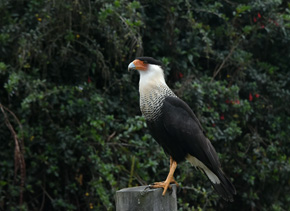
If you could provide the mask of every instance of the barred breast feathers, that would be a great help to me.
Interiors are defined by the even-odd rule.
[[[144,72],[140,72],[139,90],[140,94],[140,108],[142,113],[146,120],[153,121],[157,119],[161,114],[161,110],[165,97],[171,96],[172,97],[177,97],[173,92],[167,85],[164,78],[163,71],[159,66],[153,66],[154,70]]]

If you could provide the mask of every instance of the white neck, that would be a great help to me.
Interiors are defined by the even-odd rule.
[[[140,73],[139,88],[140,93],[144,91],[148,91],[148,89],[151,89],[157,86],[166,86],[167,88],[167,85],[164,78],[164,74],[162,69],[161,67],[157,65],[153,65],[149,64],[148,67],[149,68],[145,71],[140,70],[139,73]]]
[[[149,64],[147,70],[143,71],[139,70],[140,76],[139,86],[140,98],[140,108],[143,115],[146,119],[147,120],[153,120],[157,118],[158,118],[161,113],[161,108],[163,104],[164,99],[167,97],[177,97],[167,85],[164,78],[164,74],[162,69],[161,67],[157,65],[153,65]]]

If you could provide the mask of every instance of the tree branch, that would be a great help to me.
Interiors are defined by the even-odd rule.
[[[16,177],[18,169],[20,169],[21,182],[20,187],[20,193],[19,204],[22,205],[23,201],[23,190],[25,181],[26,173],[26,168],[24,156],[24,143],[18,137],[18,136],[9,120],[6,112],[4,111],[6,110],[12,115],[19,125],[20,129],[22,129],[20,122],[14,113],[7,108],[6,108],[1,104],[0,103],[0,108],[3,114],[5,123],[12,135],[15,143],[14,156],[15,167],[14,170],[14,181],[16,181]]]
[[[225,59],[223,61],[217,70],[216,72],[215,70],[213,77],[211,81],[211,83],[218,74],[224,66],[227,61],[232,55],[234,51],[238,46],[240,42],[239,40],[236,45],[232,46],[232,47],[229,53]]]

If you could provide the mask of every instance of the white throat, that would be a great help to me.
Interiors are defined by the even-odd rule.
[[[139,71],[140,75],[139,87],[140,97],[140,106],[142,114],[145,116],[146,120],[154,120],[160,116],[161,114],[161,108],[163,104],[164,99],[167,97],[177,97],[167,85],[164,78],[164,74],[163,71],[160,66],[156,65],[150,65],[152,64],[148,65],[148,69],[145,71]]]
[[[139,90],[140,94],[144,91],[148,91],[153,88],[157,86],[166,86],[167,88],[167,85],[164,78],[164,74],[162,69],[161,67],[157,65],[153,65],[149,64],[148,67],[149,68],[145,71],[140,70],[139,72],[140,74],[139,86]]]

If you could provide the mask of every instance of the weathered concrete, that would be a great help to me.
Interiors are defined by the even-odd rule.
[[[177,211],[176,185],[171,185],[172,190],[168,189],[166,195],[162,196],[163,188],[154,189],[150,189],[149,186],[142,186],[122,189],[116,192],[116,210],[119,211],[163,211],[161,210],[168,211]]]

